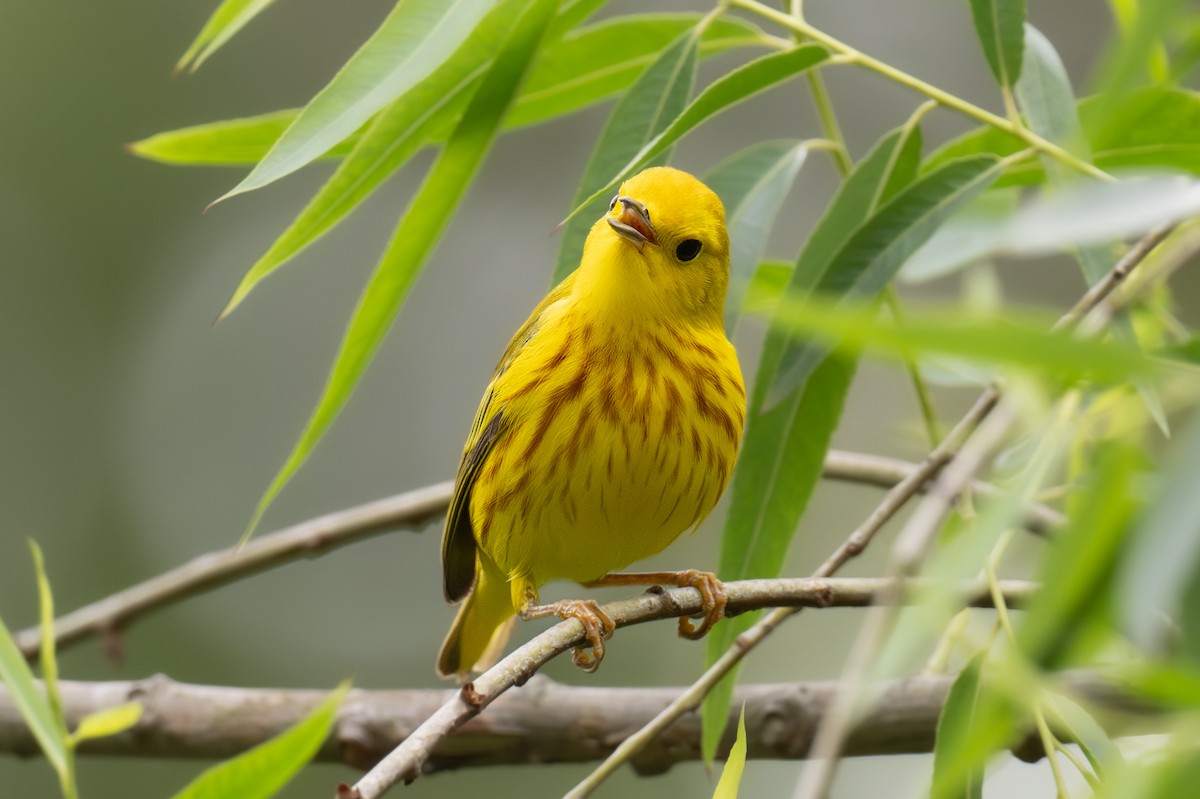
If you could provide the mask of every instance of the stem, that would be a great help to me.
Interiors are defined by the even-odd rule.
[[[931,447],[936,447],[942,435],[936,412],[928,386],[924,380],[918,363],[911,353],[904,350],[901,354],[902,363],[911,380],[920,410],[926,433]],[[904,316],[897,291],[892,284],[885,289],[885,298],[889,311],[898,324],[902,324]]]
[[[788,15],[754,0],[729,0],[729,4],[768,19],[795,32],[806,36],[862,66],[929,97],[944,106],[1018,138],[1037,150],[1078,171],[1100,180],[1111,181],[1115,179],[1093,165],[1073,155],[1061,147],[1012,122],[857,50],[799,18]]]
[[[834,157],[840,173],[844,178],[851,171],[853,164],[848,152],[845,141],[820,72],[815,70],[811,70],[806,74],[811,93],[814,106],[817,111],[825,136],[836,145],[833,149]]]

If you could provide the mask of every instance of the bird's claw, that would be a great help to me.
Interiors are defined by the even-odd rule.
[[[527,618],[554,615],[564,619],[577,619],[583,627],[586,643],[575,648],[572,654],[572,662],[577,668],[590,673],[596,671],[604,655],[605,650],[604,641],[612,636],[616,628],[616,624],[594,599],[585,600],[564,600],[547,605],[530,608],[522,615]]]
[[[695,587],[701,595],[702,607],[701,613],[691,618],[703,618],[698,627],[694,626],[689,617],[681,617],[679,621],[678,632],[681,637],[693,640],[701,639],[723,616],[728,599],[728,594],[722,582],[712,573],[692,569],[679,572],[677,585],[684,587]]]

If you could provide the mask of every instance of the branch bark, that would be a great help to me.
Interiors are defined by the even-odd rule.
[[[119,653],[119,631],[144,615],[187,598],[301,558],[314,558],[352,543],[402,527],[418,527],[444,514],[453,490],[453,482],[443,482],[326,515],[258,537],[240,548],[234,547],[202,555],[182,565],[57,618],[54,625],[56,644],[59,650],[93,636],[105,636],[111,652]],[[825,478],[888,488],[908,478],[919,465],[891,458],[843,451],[829,451],[823,471]],[[1043,533],[1063,523],[1061,514],[1043,504],[1030,506],[1027,524],[1034,532]],[[19,632],[15,637],[19,649],[28,660],[37,659],[41,630],[35,626]],[[980,482],[974,490],[982,496],[996,496],[997,488]]]
[[[131,700],[142,703],[144,710],[140,723],[124,733],[83,743],[80,754],[149,758],[225,759],[260,744],[300,720],[328,694],[321,691],[240,688],[184,684],[160,675],[143,680],[115,682],[59,682],[65,711],[72,728],[84,715]],[[640,727],[676,697],[682,688],[599,688],[566,686],[539,675],[524,688],[498,699],[487,714],[473,719],[437,745],[424,765],[424,773],[485,765],[590,762],[606,756],[629,731]],[[457,701],[458,690],[351,691],[341,709],[333,732],[316,757],[365,770],[388,753],[449,698]],[[794,759],[805,757],[817,726],[836,693],[836,682],[746,685],[737,690],[722,756],[731,744],[738,710],[745,702],[750,758]],[[917,676],[888,683],[878,706],[856,726],[847,743],[847,754],[858,756],[931,752],[938,717],[953,676]],[[678,763],[700,758],[700,717],[694,713],[684,716],[631,761],[639,775],[660,774]],[[1099,715],[1113,734],[1126,730],[1148,711],[1132,703],[1115,685],[1087,673],[1072,673],[1064,679],[1069,691],[1108,711]],[[0,751],[35,757],[40,750],[5,689],[0,686]]]

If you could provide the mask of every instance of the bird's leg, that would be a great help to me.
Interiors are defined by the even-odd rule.
[[[688,617],[680,617],[679,622],[679,636],[693,640],[701,639],[723,615],[729,597],[723,584],[713,573],[690,569],[681,571],[630,573],[612,573],[590,583],[586,583],[585,587],[602,587],[655,584],[666,584],[681,587],[694,587],[700,592],[702,603],[702,612],[691,618],[704,618],[698,628],[693,625]]]
[[[527,594],[518,615],[525,620],[550,616],[557,616],[563,619],[576,618],[583,627],[587,645],[593,652],[589,655],[584,646],[576,647],[572,655],[572,662],[578,668],[590,673],[597,669],[604,655],[604,640],[611,637],[616,628],[615,623],[594,600],[564,600],[545,605],[536,605],[536,595]]]

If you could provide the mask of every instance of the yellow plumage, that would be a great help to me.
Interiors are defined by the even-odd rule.
[[[460,674],[500,653],[514,615],[536,606],[538,586],[557,578],[586,583],[661,551],[683,532],[698,525],[712,509],[730,478],[744,421],[745,394],[736,353],[724,334],[722,313],[728,277],[729,247],[722,205],[714,193],[691,175],[666,167],[649,169],[625,182],[606,215],[590,231],[579,268],[540,303],[509,344],[486,391],[465,446],[442,543],[445,593],[451,602],[466,598],[438,658],[439,673]]]

